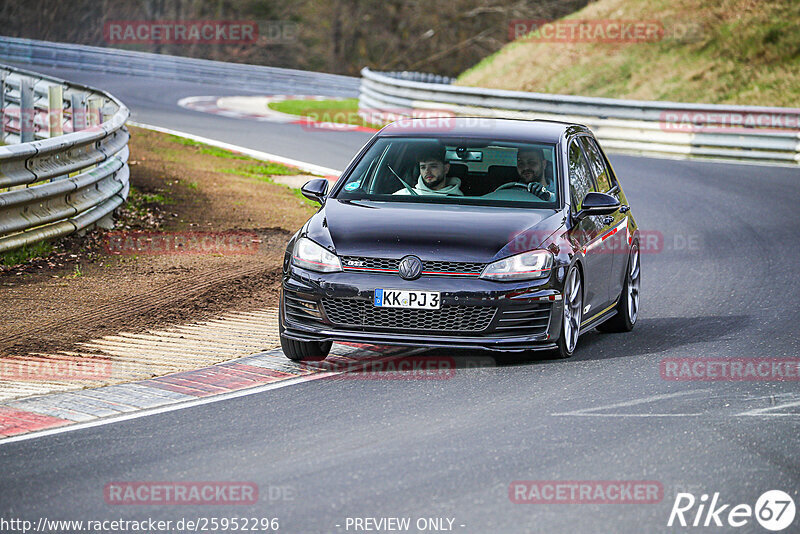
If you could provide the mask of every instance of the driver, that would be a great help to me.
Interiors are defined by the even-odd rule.
[[[450,166],[445,160],[445,147],[431,148],[418,153],[416,160],[418,164],[420,173],[417,183],[412,190],[421,195],[449,195],[464,196],[460,189],[461,181],[458,177],[447,177]],[[412,194],[404,188],[393,194]]]
[[[526,185],[529,191],[544,200],[553,200],[555,196],[554,190],[556,185],[546,177],[545,169],[547,163],[542,149],[538,148],[520,148],[517,154],[517,169],[520,179],[520,183]]]

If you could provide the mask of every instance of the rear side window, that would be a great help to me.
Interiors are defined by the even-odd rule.
[[[587,156],[590,164],[593,170],[599,192],[608,192],[613,186],[610,176],[602,156],[594,140],[588,137],[584,136],[579,138]]]
[[[569,176],[571,192],[576,211],[580,210],[582,205],[583,200],[587,193],[594,190],[590,169],[576,140],[574,140],[570,143],[569,150]]]

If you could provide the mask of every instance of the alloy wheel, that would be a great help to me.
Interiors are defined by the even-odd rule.
[[[581,280],[577,268],[573,267],[568,274],[564,292],[564,326],[563,330],[565,338],[565,345],[568,352],[570,353],[574,351],[579,336],[582,314],[582,301]]]

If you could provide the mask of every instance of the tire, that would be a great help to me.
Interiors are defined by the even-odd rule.
[[[562,323],[558,343],[558,347],[553,353],[554,357],[559,358],[570,358],[574,352],[577,345],[580,329],[583,307],[583,300],[582,281],[579,269],[573,265],[568,272],[565,282],[563,294],[563,308]]]
[[[615,316],[597,327],[599,331],[608,333],[617,332],[628,332],[632,330],[635,325],[638,318],[640,299],[640,255],[638,245],[634,244],[629,255],[629,259],[622,291],[616,309],[617,312]]]
[[[332,346],[332,342],[318,342],[314,341],[306,342],[293,340],[281,337],[281,346],[283,351],[287,358],[293,361],[323,361],[327,356]]]
[[[281,295],[279,314],[279,334],[282,351],[287,358],[293,361],[323,361],[328,355],[332,345],[331,341],[325,342],[312,341],[306,342],[293,340],[283,337],[283,333],[285,329],[283,323],[283,295]]]

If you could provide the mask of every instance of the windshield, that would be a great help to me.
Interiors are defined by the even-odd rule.
[[[374,143],[358,163],[334,197],[338,199],[357,200],[376,200],[394,202],[414,202],[548,208],[557,208],[560,194],[554,157],[556,152],[554,145],[521,143],[488,139],[415,138],[381,138]]]

